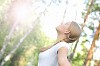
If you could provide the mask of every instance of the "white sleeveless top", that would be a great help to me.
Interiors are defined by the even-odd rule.
[[[70,50],[70,48],[69,44],[68,44],[65,42],[59,42],[59,43],[55,45],[49,49],[45,51],[40,53],[39,56],[38,62],[38,66],[59,66],[58,63],[57,57],[57,53],[58,49],[62,47],[66,47],[68,50],[68,54]]]

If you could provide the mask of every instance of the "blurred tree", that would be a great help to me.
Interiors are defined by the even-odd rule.
[[[19,66],[17,65],[22,66],[24,66],[28,64],[28,62],[32,64],[32,65],[36,65],[37,66],[36,64],[38,63],[33,61],[36,60],[37,60],[38,55],[37,55],[39,51],[40,50],[36,51],[35,51],[37,53],[34,53],[34,51],[33,51],[36,47],[38,48],[42,46],[42,44],[45,45],[44,43],[50,44],[48,43],[50,43],[48,39],[42,31],[41,32],[39,25],[40,27],[39,21],[38,21],[41,16],[41,14],[40,14],[34,22],[33,20],[32,27],[28,27],[26,28],[26,26],[21,24],[18,24],[14,23],[14,24],[11,28],[11,30],[10,30],[8,35],[5,40],[2,48],[1,51],[0,57],[1,61],[0,60],[1,66],[5,65],[9,66],[7,65],[13,65],[17,66],[15,65]],[[33,35],[32,33],[32,36],[30,33],[30,38],[28,38],[22,47],[21,46],[21,45],[24,40],[29,34],[32,30]],[[20,63],[20,61],[19,60],[18,58],[26,59],[24,61],[24,62],[22,60],[21,61]],[[28,55],[29,51],[27,50],[30,50],[30,55]],[[45,9],[43,13],[42,14],[44,14],[46,9]],[[18,54],[16,53],[16,49],[18,52]],[[48,6],[52,3],[50,1],[50,4]],[[19,55],[21,57],[18,57]],[[18,49],[19,47],[19,50],[17,50]],[[25,54],[24,56],[22,55]],[[11,61],[14,60],[16,61]],[[16,63],[11,63],[14,62]],[[23,62],[23,63],[22,63],[21,63],[22,61]],[[25,27],[26,29],[24,29]],[[34,27],[34,31],[33,29]],[[32,58],[33,56],[33,60]],[[31,58],[31,62],[30,60]]]
[[[51,0],[51,1],[46,7],[44,10],[44,12],[40,13],[36,20],[33,21],[32,25],[34,22],[39,23],[35,25],[34,29],[30,29],[32,28],[28,26],[25,25],[27,24],[17,24],[15,28],[14,24],[16,24],[12,21],[7,21],[5,18],[5,13],[11,4],[12,2],[14,5],[14,1],[21,1],[19,0],[13,0],[13,3],[12,0],[0,0],[0,50],[2,50],[4,44],[4,52],[2,53],[0,52],[1,57],[0,58],[0,63],[1,63],[5,66],[37,66],[38,61],[38,57],[39,49],[40,48],[44,46],[46,46],[52,43],[53,40],[51,40],[47,37],[45,35],[41,30],[40,20],[39,20],[42,15],[45,15],[45,12],[47,12],[47,8],[52,4],[50,3],[53,3],[59,6],[59,5],[62,1],[63,0]],[[82,38],[82,42],[81,40],[79,40],[78,46],[76,42],[76,46],[78,47],[81,47],[81,51],[79,52],[76,50],[80,48],[76,48],[74,49],[74,53],[75,53],[73,57],[71,57],[72,59],[72,66],[83,66],[81,65],[85,62],[82,60],[85,60],[86,56],[87,52],[88,53],[87,49],[88,50],[85,45],[88,41],[89,43],[89,39],[87,39],[87,35],[88,36],[85,32],[83,32],[81,37],[80,39]],[[90,0],[86,3],[87,6],[85,12],[86,11],[87,11],[86,16],[84,11],[83,15],[84,13],[83,17],[85,15],[84,19],[84,23],[86,22],[90,22],[86,19],[88,18],[89,19],[98,20],[100,16],[97,15],[98,12],[100,15],[99,10],[100,12],[100,6],[98,2],[96,2],[100,0],[95,0],[94,4],[93,4],[93,0]],[[94,30],[97,28],[94,28],[94,26],[88,23],[88,25],[83,25],[82,30],[84,26],[85,27],[88,29],[93,31],[93,36],[94,34]],[[100,63],[100,61],[95,61],[96,63],[94,64],[98,66]],[[46,0],[42,0],[42,3],[46,4]],[[34,3],[38,1],[41,1],[39,0],[34,0],[33,4]],[[7,35],[8,35],[11,34],[10,38],[8,39]],[[94,53],[89,54],[88,57],[90,54],[92,59],[93,54]],[[65,10],[64,15],[66,13],[67,5]],[[6,46],[4,42],[7,41],[6,44],[7,44]],[[67,4],[67,0],[65,1],[64,1]],[[12,15],[8,15],[9,17]],[[87,9],[87,7],[88,7],[90,8]],[[64,19],[65,15],[63,17]],[[87,17],[90,16],[90,18]],[[95,15],[96,17],[93,16]],[[73,46],[75,47],[74,44]],[[6,62],[4,61],[7,60]],[[26,0],[24,0],[22,0],[24,1]],[[91,1],[91,3],[89,2]],[[91,5],[95,5],[93,6]],[[14,16],[16,16],[15,14]],[[27,0],[28,1],[30,0]],[[13,33],[10,33],[11,32]]]
[[[84,18],[84,22],[86,22],[88,14],[90,16],[88,17],[88,21],[87,22],[89,22],[89,19],[92,19],[92,20],[94,22],[96,19],[98,22],[100,16],[98,15],[96,13],[98,13],[99,12],[99,7],[100,7],[98,0],[97,1],[95,0],[96,1],[90,0],[91,1],[91,3],[88,2],[87,1],[88,5],[87,6],[89,6],[90,3],[90,6],[88,10],[86,10],[87,11],[87,15],[85,16],[85,18]],[[86,56],[87,61],[84,62],[91,61],[91,60],[94,60],[92,58],[93,57],[93,53],[95,52],[91,50],[96,47],[91,44],[91,48],[90,48],[88,53],[90,53],[90,54],[87,55],[88,57],[89,58],[91,56],[91,60],[89,60],[87,59],[86,54],[87,54],[87,52],[85,50],[84,53],[86,52],[86,54],[84,54],[84,56],[81,55],[83,59],[84,58],[83,60],[85,59]],[[79,52],[78,55],[76,57],[72,59],[72,64],[73,64],[73,66],[74,66],[74,64],[76,65],[83,66],[78,64],[81,64],[81,63],[77,63],[79,59],[76,58],[79,57]],[[90,26],[87,26],[87,28],[88,28],[93,31],[93,35],[94,35],[94,30],[95,29],[94,26],[90,25]],[[84,65],[84,66],[89,66],[90,63],[87,63],[87,65]],[[86,27],[86,25],[83,25],[83,27],[82,27],[83,30],[83,27],[85,26]],[[95,13],[94,15],[90,15],[92,14]],[[87,42],[86,40],[84,44]],[[99,37],[99,35],[96,36]],[[74,59],[77,59],[77,60],[74,60]],[[80,59],[80,62],[81,62],[81,59]],[[91,8],[91,6],[93,7]],[[91,54],[90,52],[92,52]],[[75,64],[74,62],[76,62]],[[94,2],[94,5],[93,2]],[[89,39],[86,39],[89,40]],[[88,24],[90,24],[88,23]],[[76,50],[74,49],[74,50]],[[77,54],[75,53],[75,54]],[[71,58],[73,58],[71,57]],[[92,5],[93,5],[93,6]],[[91,11],[90,10],[91,10]],[[84,16],[84,15],[83,15]],[[89,18],[90,17],[90,18]],[[83,37],[83,36],[82,36]],[[86,36],[87,37],[87,36]],[[95,36],[94,37],[95,37]],[[94,41],[94,40],[93,40]],[[84,47],[85,48],[85,47]],[[96,66],[97,66],[97,65]]]
[[[90,14],[92,6],[93,6],[94,0],[91,0],[87,3],[90,3],[89,7],[87,9],[86,15],[85,15],[83,19],[84,19],[84,22],[82,26],[81,25],[82,32],[84,27],[89,14]],[[72,60],[75,52],[76,52],[77,45],[79,41],[79,38],[76,42],[75,46],[73,50],[73,52],[70,56],[70,60]]]
[[[100,23],[99,21],[99,25],[95,34],[93,40],[92,44],[88,52],[88,54],[84,63],[85,66],[89,66],[90,62],[91,58],[92,59],[95,47],[96,47],[95,43],[97,39],[98,40],[99,39],[100,27]]]
[[[88,54],[84,63],[85,66],[89,66],[91,60],[92,60],[95,47],[96,47],[96,42],[99,38],[99,35],[100,31],[99,33],[100,29],[100,21],[97,29],[97,30],[95,34],[90,48],[88,52]],[[97,20],[98,22],[100,18],[99,19],[100,15],[100,14],[99,15],[96,15],[96,13],[98,13],[99,12],[100,13],[99,11],[100,11],[99,8],[100,10],[100,6],[98,0],[96,0],[93,7],[91,12],[90,15],[93,14],[95,15],[90,16],[92,17],[90,18],[94,20],[93,21]]]

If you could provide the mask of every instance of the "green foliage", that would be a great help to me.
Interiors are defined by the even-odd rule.
[[[86,57],[83,56],[79,53],[78,53],[76,58],[72,60],[73,62],[72,61],[72,66],[77,66],[75,65],[79,66],[82,66],[84,62],[84,58]]]
[[[5,66],[29,66],[27,65],[37,66],[38,62],[39,48],[44,47],[42,46],[46,46],[52,43],[53,40],[49,39],[51,38],[46,37],[44,32],[41,31],[41,27],[42,28],[40,24],[41,23],[38,23],[35,27],[32,31],[24,41],[17,50],[16,52],[10,60],[6,62]],[[7,1],[8,3],[12,0],[0,0],[0,49],[2,48],[3,44],[4,41],[6,37],[9,33],[9,32],[12,27],[10,27],[14,24],[12,23],[14,22],[6,21],[4,17],[5,17],[5,13],[4,13],[7,8],[6,6],[8,6]],[[14,48],[18,43],[23,36],[24,36],[27,31],[27,30],[31,30],[26,27],[24,26],[26,25],[18,25],[20,26],[16,26],[19,28],[15,30],[14,33],[11,38],[10,42],[9,42],[7,47],[6,50],[5,54],[3,55],[2,59],[4,59],[10,51],[14,49]],[[87,36],[84,31],[84,35],[82,35],[83,39],[81,40],[82,42],[80,46],[82,47],[82,48],[81,52],[77,52],[72,60],[72,66],[82,66],[86,57],[87,53],[87,49],[84,45],[85,43],[89,41],[89,39],[87,39],[88,34]],[[97,1],[95,0],[94,7],[93,5],[92,12],[90,14],[93,12],[95,12],[100,11],[100,4],[95,2]],[[90,25],[85,27],[87,27],[91,30],[93,31],[94,29],[93,24],[88,24]],[[52,2],[58,4],[62,1],[60,0],[56,0],[54,1]],[[88,1],[86,5],[89,6],[89,1]],[[83,12],[82,15],[85,16],[85,12]],[[40,21],[38,19],[37,23],[38,22]]]
[[[99,12],[100,10],[100,3],[95,3],[92,9],[92,12]]]
[[[5,65],[4,63],[4,66],[9,66],[11,63],[11,61],[7,61]]]
[[[87,52],[87,50],[83,44],[82,47],[83,48],[81,52],[79,53],[80,52],[76,53],[75,52],[76,56],[74,56],[74,58],[72,60],[72,66],[77,66],[75,65],[79,66],[83,66],[84,62],[86,58]]]
[[[15,55],[13,57],[11,61],[12,63],[10,65],[16,66],[16,64],[19,64],[17,66],[27,66],[27,64],[31,64],[35,66],[37,66],[38,60],[39,48],[40,48],[46,45],[49,45],[51,42],[48,37],[44,36],[46,35],[41,31],[41,25],[40,27],[39,22],[32,31],[20,46],[17,51]],[[14,38],[15,39],[17,39],[16,43],[13,39],[13,43],[14,42],[15,43],[17,44],[18,42],[18,40],[19,39],[21,38],[18,37]],[[21,35],[19,34],[17,33],[17,35]],[[15,57],[16,56],[18,57]]]
[[[34,58],[34,64],[32,65],[37,66],[38,65],[38,61],[39,53],[39,49],[36,49],[34,53],[33,52]]]
[[[6,62],[5,66],[27,66],[28,63],[32,63],[30,64],[37,66],[38,56],[39,51],[38,49],[44,46],[45,45],[51,44],[50,43],[50,42],[49,38],[45,36],[45,34],[41,31],[41,27],[39,23],[38,23],[29,35],[20,46],[14,55],[10,60]],[[14,31],[14,33],[11,38],[10,42],[9,42],[5,51],[5,53],[2,58],[2,60],[6,57],[9,52],[14,49],[14,48],[22,37],[24,36],[27,31],[28,30],[26,29],[31,30],[29,29],[23,25],[19,25],[17,30]],[[7,23],[4,19],[3,21],[4,17],[2,16],[1,13],[0,11],[0,15],[2,18],[0,16],[0,48],[1,49],[3,45],[3,43],[6,37],[9,33],[9,32],[12,27],[10,27],[14,24],[11,22],[7,21]],[[2,13],[3,14],[4,16],[4,13]],[[1,63],[1,59],[0,61]],[[3,9],[2,10],[3,12]],[[37,62],[34,62],[35,61]]]

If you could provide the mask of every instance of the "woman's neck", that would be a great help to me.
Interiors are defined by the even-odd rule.
[[[67,42],[69,40],[65,37],[67,36],[62,35],[64,36],[60,35],[58,36],[57,37],[57,41],[56,39],[57,42],[61,41],[59,42],[63,41]]]
[[[57,39],[54,43],[53,45],[46,47],[41,48],[40,51],[41,52],[45,51],[49,49],[53,46],[59,43],[60,42],[64,41],[67,42],[65,41],[66,37],[64,34],[59,34],[57,37]]]
[[[40,49],[40,52],[43,52],[49,49],[60,42],[65,41],[63,40],[57,39],[54,43],[54,44],[47,47],[44,47]]]

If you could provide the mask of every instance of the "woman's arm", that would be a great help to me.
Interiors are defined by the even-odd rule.
[[[71,66],[71,65],[67,58],[68,51],[69,50],[64,47],[61,47],[58,51],[58,62],[59,66]]]

